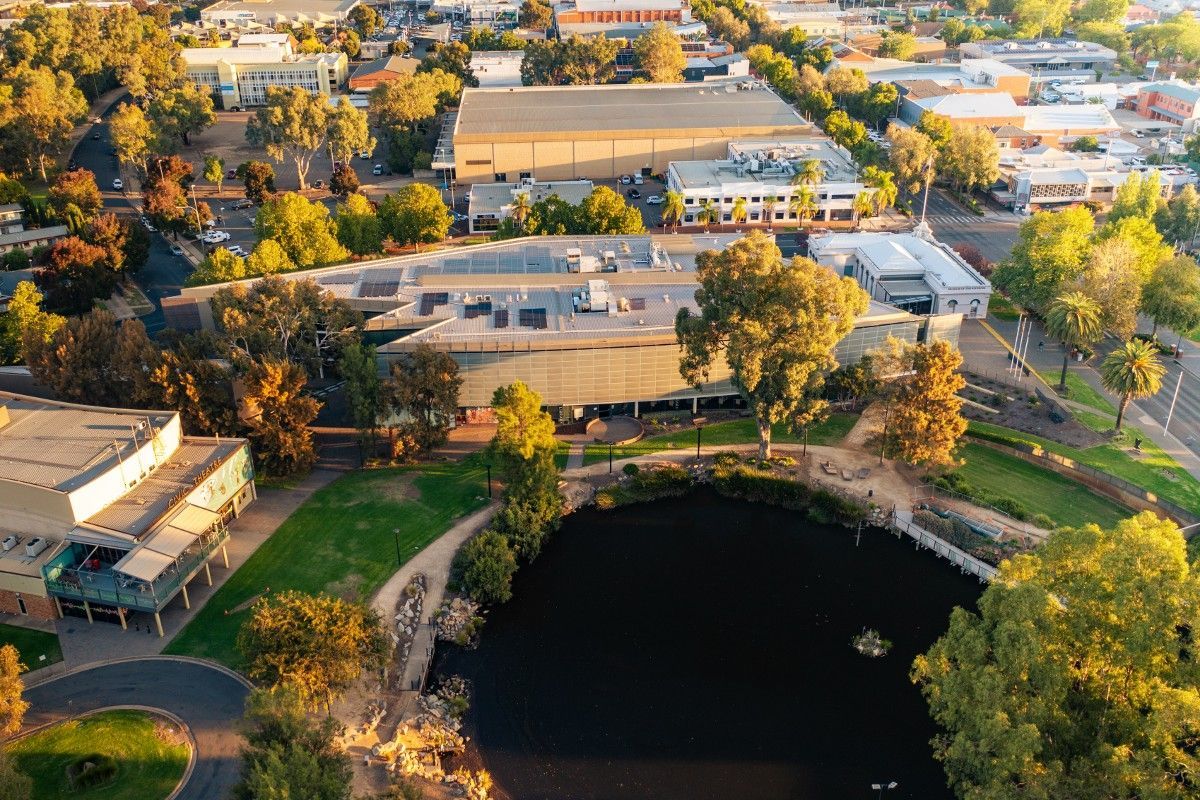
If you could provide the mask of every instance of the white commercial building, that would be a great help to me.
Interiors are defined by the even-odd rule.
[[[803,189],[793,182],[804,161],[819,161],[823,174],[822,180],[812,188],[817,208],[814,219],[824,221],[851,219],[853,199],[866,188],[857,179],[857,168],[849,152],[825,137],[810,136],[776,140],[743,140],[729,144],[727,159],[670,162],[667,175],[667,188],[683,195],[685,209],[681,225],[702,225],[703,210],[711,203],[718,218],[707,220],[712,224],[734,223],[734,207],[741,198],[746,210],[745,224],[797,224],[800,220],[799,209],[793,206],[793,200]]]
[[[812,259],[842,275],[854,278],[873,299],[919,315],[961,313],[970,317],[986,317],[991,290],[991,284],[968,264],[949,246],[936,240],[923,222],[910,233],[861,232],[833,234],[809,239],[809,254]]]
[[[271,27],[281,23],[291,25],[309,23],[318,28],[345,22],[351,9],[361,0],[218,0],[200,11],[200,21],[219,27],[247,28],[256,25]]]
[[[267,88],[271,86],[290,87],[299,86],[313,93],[333,94],[346,82],[348,75],[348,60],[343,52],[296,56],[289,45],[264,44],[254,46],[226,48],[184,48],[181,53],[186,65],[187,77],[199,85],[207,86],[221,100],[223,107],[263,105],[265,101]]]
[[[470,59],[471,73],[477,78],[479,88],[522,87],[521,66],[524,56],[524,50],[514,51],[472,51]]]
[[[1046,210],[1090,201],[1107,209],[1114,202],[1116,191],[1135,173],[1158,174],[1163,198],[1168,199],[1183,185],[1196,182],[1196,175],[1185,167],[1173,166],[1128,166],[1115,156],[1103,153],[1085,153],[1067,152],[1043,145],[1022,151],[1001,151],[1000,166],[1000,183],[990,191],[994,199],[1007,206],[1024,211]]]
[[[472,184],[469,196],[469,230],[471,234],[496,230],[502,221],[511,217],[513,206],[520,195],[525,195],[529,206],[555,195],[568,204],[578,205],[593,192],[593,183],[588,180],[578,180],[539,182],[533,179],[525,179],[517,183]]]

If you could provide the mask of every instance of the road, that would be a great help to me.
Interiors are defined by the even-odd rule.
[[[23,696],[32,705],[25,717],[25,728],[29,729],[64,720],[68,715],[118,705],[137,705],[162,709],[182,719],[192,731],[197,747],[195,769],[179,796],[179,800],[224,800],[240,776],[239,750],[243,743],[238,728],[248,690],[247,686],[224,671],[197,662],[163,658],[144,658],[87,669],[29,688]]]
[[[978,216],[944,195],[939,189],[932,189],[929,194],[926,219],[936,237],[940,240],[952,246],[963,243],[973,245],[990,261],[999,261],[1007,256],[1016,240],[1021,218],[1010,213],[991,210],[983,217]],[[914,214],[919,218],[921,210],[921,198],[919,194],[913,201]]]

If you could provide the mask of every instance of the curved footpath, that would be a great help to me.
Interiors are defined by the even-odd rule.
[[[28,688],[23,697],[32,704],[25,718],[24,732],[61,721],[69,715],[114,706],[139,706],[166,711],[180,719],[190,730],[196,749],[194,768],[177,796],[178,800],[224,800],[239,777],[241,737],[239,727],[249,686],[242,678],[223,668],[197,660],[166,657],[149,657],[113,662],[68,673]]]

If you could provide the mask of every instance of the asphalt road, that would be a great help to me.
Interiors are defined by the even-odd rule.
[[[947,197],[939,189],[932,189],[929,194],[926,219],[936,237],[952,246],[963,243],[974,245],[989,261],[999,261],[1008,255],[1017,238],[1020,218],[1015,215],[990,213],[982,218]],[[913,202],[914,214],[919,218],[921,210],[921,196],[917,195]]]
[[[117,705],[138,705],[165,710],[182,719],[192,731],[197,747],[195,768],[190,779],[179,795],[179,800],[224,800],[240,776],[239,750],[243,743],[238,728],[248,690],[244,684],[223,671],[196,662],[162,658],[146,658],[87,669],[29,688],[23,696],[32,705],[25,717],[26,729],[61,721],[70,715]]]

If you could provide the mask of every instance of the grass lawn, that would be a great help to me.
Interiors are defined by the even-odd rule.
[[[1074,419],[1089,429],[1099,433],[1110,433],[1114,428],[1115,422],[1115,418],[1113,418],[1090,412],[1076,410],[1072,410],[1072,415]]]
[[[988,302],[988,315],[992,316],[1008,321],[1014,321],[1019,319],[1020,314],[1008,298],[998,293],[993,293]]]
[[[53,726],[9,745],[7,751],[18,769],[33,780],[32,797],[38,800],[159,800],[168,796],[181,778],[188,762],[190,749],[184,736],[170,723],[140,711],[118,710],[99,713]],[[67,782],[66,769],[74,760],[94,754],[108,755],[117,762],[118,771],[113,783],[74,792]],[[170,724],[170,732],[157,730],[159,724]]]
[[[62,655],[57,635],[10,625],[0,624],[0,645],[10,644],[16,647],[21,656],[21,660],[30,671],[61,661]],[[38,661],[41,655],[46,655],[46,661]]]
[[[1068,369],[1065,393],[1058,389],[1058,382],[1061,375],[1061,370],[1048,371],[1043,370],[1038,373],[1057,392],[1063,397],[1115,416],[1116,408],[1106,397],[1088,384],[1077,374]]]
[[[1033,514],[1044,513],[1060,525],[1077,527],[1093,521],[1105,528],[1133,514],[1130,510],[1089,490],[1081,484],[1048,470],[978,444],[968,443],[959,450],[959,456],[966,461],[957,471],[974,486],[1018,500]]]
[[[272,592],[288,589],[366,599],[397,570],[397,552],[393,529],[398,529],[400,557],[406,561],[449,528],[454,520],[486,504],[486,471],[476,458],[461,462],[350,473],[321,489],[295,511],[220,589],[197,615],[168,645],[166,653],[210,658],[235,668],[241,666],[235,643],[238,628],[249,615],[249,608],[240,608],[269,587]]]
[[[646,437],[632,444],[613,449],[613,459],[628,458],[673,449],[695,447],[696,435],[694,429],[686,429],[675,432]],[[701,435],[701,445],[710,446],[756,443],[758,439],[757,427],[752,417],[705,426]],[[824,423],[810,427],[808,440],[811,445],[832,445],[842,440],[857,421],[859,415],[839,412],[833,414]],[[779,424],[772,428],[772,443],[801,443],[804,435],[789,433],[785,425]],[[585,454],[584,465],[600,462],[608,458],[608,449],[606,445],[589,445]]]
[[[985,423],[972,421],[969,432],[1003,443],[1025,442],[1039,445],[1046,450],[1066,456],[1076,461],[1120,478],[1178,505],[1195,514],[1200,514],[1200,482],[1192,476],[1169,455],[1133,427],[1125,427],[1128,437],[1141,437],[1143,457],[1135,460],[1117,445],[1105,444],[1081,450],[1033,435]],[[1165,476],[1164,470],[1173,474],[1174,480]]]

